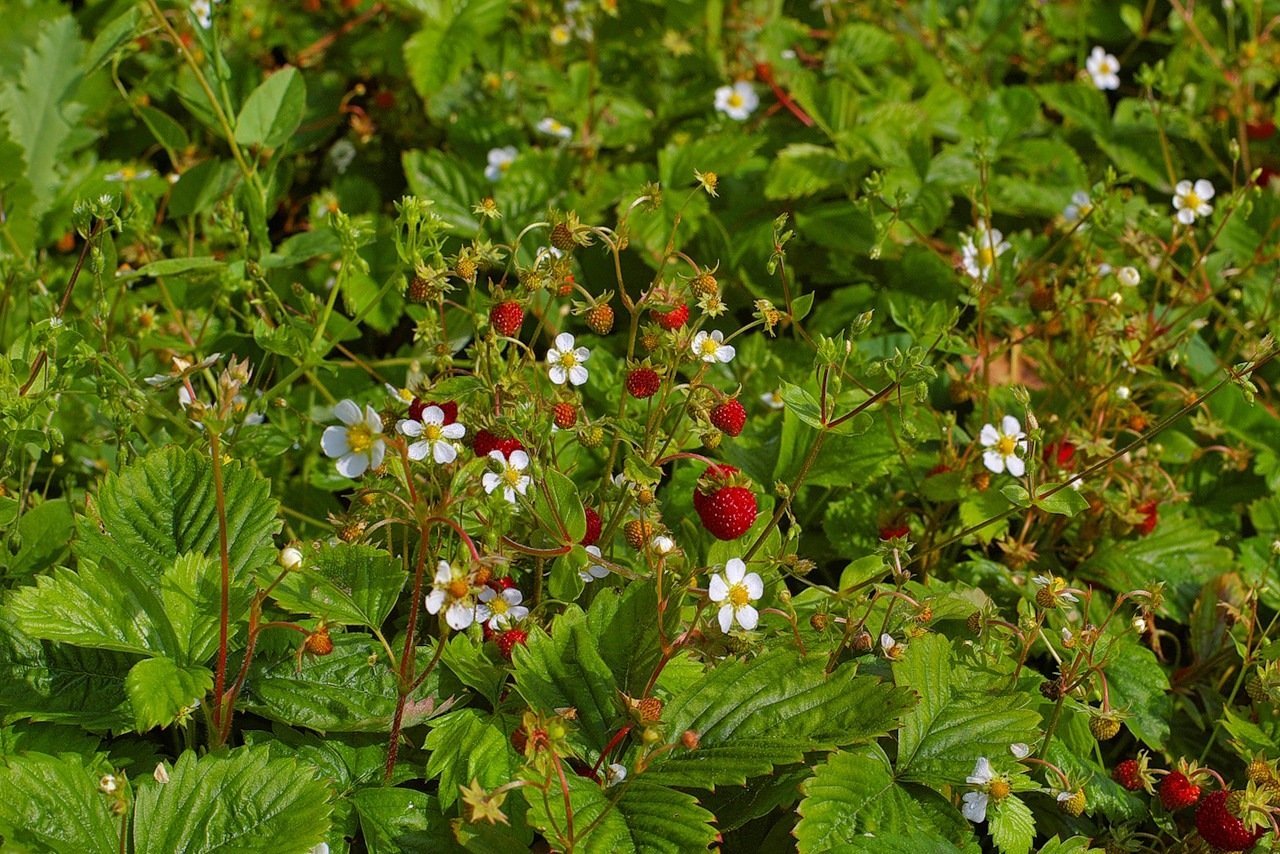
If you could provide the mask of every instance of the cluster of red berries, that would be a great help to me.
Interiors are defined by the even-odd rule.
[[[524,445],[517,439],[513,437],[500,437],[488,430],[482,428],[476,431],[472,441],[472,447],[476,457],[483,457],[495,450],[500,451],[503,455],[509,457],[515,450],[526,450]]]
[[[1182,770],[1173,769],[1164,774],[1157,788],[1158,797],[1166,811],[1173,813],[1198,805],[1195,815],[1195,824],[1200,836],[1214,848],[1224,851],[1243,851],[1252,848],[1264,835],[1264,830],[1250,830],[1232,806],[1232,790],[1218,789],[1202,797],[1202,787]],[[1146,766],[1146,757],[1122,760],[1112,769],[1112,778],[1128,791],[1150,790],[1154,778]]]

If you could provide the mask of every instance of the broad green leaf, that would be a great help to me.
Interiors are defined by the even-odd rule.
[[[104,65],[118,49],[134,37],[138,21],[139,8],[135,6],[128,9],[100,29],[90,46],[84,61],[84,69],[86,73],[91,73]]]
[[[507,10],[508,0],[454,0],[454,2],[437,4],[433,7],[435,11],[424,20],[421,29],[404,44],[404,62],[414,87],[423,99],[430,102],[441,88],[454,81],[466,69],[483,40],[499,28]]]
[[[476,199],[481,198],[488,190],[458,166],[457,162],[438,151],[409,150],[402,154],[401,161],[407,182],[414,193],[434,203],[432,209],[457,231],[468,233],[474,232],[481,226],[472,210]]]
[[[73,547],[77,556],[158,578],[183,554],[191,552],[218,560],[218,524],[211,464],[206,453],[173,447],[156,450],[104,480],[86,516],[77,518],[77,539]],[[270,496],[270,483],[247,466],[234,461],[223,468],[229,560],[233,584],[244,583],[249,572],[273,563],[275,552],[270,539],[278,529],[277,504]]]
[[[70,755],[56,757],[37,753],[27,753],[20,756],[0,757],[0,785],[6,794],[0,800],[0,844],[16,846],[18,851],[49,852],[53,854],[115,854],[119,851],[120,819],[111,814],[108,801],[98,790],[98,781],[106,769],[87,767],[82,757]]]
[[[514,778],[523,762],[511,744],[510,730],[514,729],[513,722],[504,722],[501,717],[493,716],[474,709],[461,709],[441,716],[433,721],[424,746],[429,752],[426,770],[427,779],[439,777],[439,798],[443,808],[449,808],[459,797],[459,786],[469,784],[474,780],[488,790]]]
[[[1071,517],[1088,508],[1090,503],[1081,494],[1071,487],[1066,487],[1047,497],[1037,497],[1034,502],[1037,507],[1050,513]],[[1040,491],[1041,495],[1049,489],[1053,488],[1057,484],[1045,484]]]
[[[790,649],[780,648],[765,652],[751,661],[727,661],[717,666],[685,692],[670,699],[662,718],[669,734],[691,730],[699,735],[699,748],[691,751],[679,746],[648,771],[648,779],[673,785],[713,788],[718,785],[743,784],[748,777],[771,772],[773,765],[799,761],[804,752],[876,738],[891,730],[914,702],[909,691],[898,689],[874,677],[857,675],[856,666],[847,663],[830,674],[825,673],[826,656],[818,655],[802,658]]]
[[[640,852],[663,852],[670,854],[707,850],[717,838],[717,830],[712,824],[716,816],[701,807],[692,795],[638,779],[626,786],[615,808],[622,815],[635,851]]]
[[[585,510],[576,486],[567,476],[549,467],[540,469],[540,477],[534,480],[534,503],[535,511],[545,527],[559,542],[576,543],[585,535]]]
[[[285,66],[268,77],[248,96],[235,121],[235,139],[240,145],[276,148],[288,141],[300,125],[306,108],[306,86],[303,78],[296,68]]]
[[[1013,794],[989,805],[987,813],[989,834],[1001,854],[1026,854],[1030,851],[1035,835],[1035,822],[1030,810],[1023,801]]]
[[[1171,689],[1167,674],[1151,650],[1138,644],[1127,636],[1114,639],[1102,657],[1106,662],[1105,670],[1111,702],[1115,707],[1127,711],[1125,725],[1135,736],[1152,749],[1161,750],[1169,736],[1173,707]]]
[[[170,726],[184,713],[194,709],[195,703],[213,688],[213,673],[206,668],[198,666],[181,667],[169,657],[155,657],[138,662],[130,671],[124,684],[133,709],[136,731],[144,732],[158,726]]]
[[[621,589],[610,587],[603,588],[596,595],[587,613],[586,627],[594,637],[600,656],[613,675],[615,687],[631,696],[640,696],[661,657],[656,588],[650,583],[634,582]],[[674,608],[666,616],[669,632],[674,633],[680,615]]]
[[[334,634],[334,650],[327,656],[319,658],[303,654],[301,673],[297,669],[297,658],[291,653],[269,655],[260,649],[251,667],[250,675],[240,702],[244,709],[285,724],[303,726],[323,732],[386,732],[391,724],[397,700],[397,680],[381,644],[364,634]],[[404,713],[403,726],[407,728],[418,725],[447,708],[436,696],[439,674],[434,672],[410,697]],[[432,648],[418,647],[418,672],[430,661]]]
[[[843,158],[833,148],[805,143],[792,143],[776,154],[765,182],[764,194],[767,199],[794,199],[812,195],[842,182],[851,170]]]
[[[359,819],[362,837],[369,854],[401,854],[412,851],[449,852],[462,850],[455,840],[449,821],[441,812],[439,801],[432,795],[410,789],[374,787],[362,789],[354,793],[352,801]]]
[[[577,854],[624,854],[636,851],[628,830],[625,817],[610,800],[618,793],[605,790],[597,783],[566,771],[566,782],[576,835],[571,849]],[[558,785],[546,797],[535,787],[523,787],[517,790],[528,805],[528,821],[544,835],[554,851],[570,851],[569,840],[564,836],[568,825],[564,799]]]
[[[329,825],[330,793],[308,767],[292,759],[272,759],[266,748],[242,748],[226,753],[198,756],[192,751],[184,752],[170,771],[167,784],[143,778],[136,792],[133,837],[136,854],[153,854],[233,852],[305,851],[324,839]]]
[[[66,499],[54,499],[37,505],[24,513],[18,522],[15,539],[10,541],[19,545],[16,554],[9,554],[8,550],[0,549],[0,567],[7,563],[5,573],[10,578],[23,578],[53,565],[65,555],[71,535],[73,520],[71,509]]]
[[[868,745],[849,751],[837,751],[814,769],[814,775],[802,786],[805,796],[798,808],[801,819],[794,830],[800,852],[821,852],[849,846],[851,850],[874,851],[883,838],[913,838],[920,852],[954,851],[957,846],[971,840],[971,835],[953,806],[949,809],[960,822],[951,826],[964,832],[946,836],[922,808],[916,795],[896,783],[888,759],[877,745]]]
[[[941,635],[931,634],[909,642],[903,658],[893,664],[894,680],[900,687],[914,689],[921,702],[902,719],[896,764],[899,779],[915,781],[937,788],[946,783],[962,784],[980,755],[996,760],[1007,755],[1010,743],[1035,743],[1041,716],[1032,708],[1033,698],[1003,686],[999,691],[972,672],[960,670],[953,665],[951,643]]]
[[[208,661],[218,649],[221,594],[221,571],[216,560],[191,554],[180,556],[161,578],[159,588],[162,613],[154,615],[155,622],[168,622],[177,641],[177,647],[170,654],[177,656],[181,662],[199,663]],[[233,625],[243,620],[247,611],[250,594],[246,588],[236,587],[229,592],[229,616]]]
[[[396,603],[406,578],[406,572],[400,561],[386,551],[368,546],[341,543],[308,552],[301,570],[288,574],[272,594],[278,603],[288,609],[321,617],[330,623],[365,626],[379,629]]]
[[[173,188],[170,198],[169,212],[171,217],[184,217],[205,211],[230,192],[239,175],[236,164],[232,161],[211,158],[183,173]]]
[[[509,673],[507,669],[489,660],[484,647],[476,643],[474,639],[463,632],[452,636],[448,641],[440,660],[463,684],[473,688],[496,707],[499,693],[504,684]]]
[[[192,257],[164,259],[147,264],[136,271],[133,275],[137,277],[160,277],[192,272],[220,270],[226,267],[224,262],[210,256],[196,256]]]

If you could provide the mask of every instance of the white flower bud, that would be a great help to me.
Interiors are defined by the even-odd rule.
[[[303,554],[297,547],[289,546],[280,550],[278,560],[280,566],[289,571],[293,571],[299,569],[303,562]]]
[[[1135,287],[1140,283],[1141,279],[1139,271],[1133,266],[1121,267],[1117,273],[1117,277],[1121,284],[1130,287]]]

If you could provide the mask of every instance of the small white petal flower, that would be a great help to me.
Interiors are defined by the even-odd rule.
[[[589,583],[595,580],[604,578],[609,575],[609,570],[605,566],[595,563],[591,563],[586,570],[580,570],[579,575],[584,583]],[[602,554],[601,549],[595,545],[585,546],[586,552],[596,558],[601,558]]]
[[[675,548],[675,543],[673,539],[664,535],[660,535],[653,538],[650,545],[654,552],[660,555],[666,555],[672,552]]]
[[[549,366],[549,377],[554,384],[563,385],[566,381],[575,386],[583,385],[588,380],[588,372],[584,364],[590,358],[590,351],[584,347],[575,347],[575,337],[569,333],[561,333],[554,339],[554,346],[547,351],[546,360]]]
[[[211,13],[212,9],[208,0],[192,0],[189,8],[192,15],[203,29],[209,29],[212,24]]]
[[[996,259],[1012,247],[1005,239],[1000,229],[991,229],[987,223],[980,223],[966,240],[962,247],[963,265],[965,271],[970,277],[985,282],[996,265]]]
[[[421,420],[403,419],[398,422],[397,429],[403,435],[420,440],[410,444],[407,450],[409,458],[416,461],[430,457],[435,463],[443,465],[453,462],[457,455],[457,447],[454,443],[465,435],[465,426],[458,422],[444,424],[445,416],[443,410],[434,404],[423,409]]]
[[[755,629],[758,623],[758,611],[750,603],[760,598],[764,591],[762,579],[756,572],[747,573],[745,564],[739,557],[726,561],[724,575],[713,573],[708,588],[708,597],[711,602],[722,605],[717,616],[722,631],[727,634],[735,621],[744,629],[749,631]]]
[[[1119,87],[1120,81],[1118,74],[1120,65],[1116,57],[1108,52],[1101,46],[1095,46],[1086,61],[1086,70],[1096,88],[1100,90],[1114,90]]]
[[[487,156],[487,163],[484,174],[489,181],[496,182],[500,180],[515,160],[519,151],[513,146],[490,149]]]
[[[761,395],[761,402],[765,404],[768,408],[775,410],[779,410],[783,409],[785,405],[780,391],[775,390]]]
[[[528,607],[522,605],[523,595],[518,589],[511,588],[498,592],[487,586],[480,590],[479,601],[487,608],[490,615],[488,621],[489,628],[495,630],[505,629],[526,619],[529,613]]]
[[[475,600],[475,590],[465,570],[453,568],[447,561],[441,560],[438,564],[431,591],[425,598],[427,612],[434,615],[444,611],[446,624],[456,631],[464,630],[474,621],[483,621],[488,618],[490,612],[487,606],[477,604]]]
[[[1175,194],[1172,202],[1178,222],[1188,225],[1193,224],[1198,217],[1207,217],[1212,213],[1213,209],[1209,202],[1216,194],[1213,185],[1205,179],[1199,179],[1193,183],[1189,180],[1180,181],[1175,187]]]
[[[1064,209],[1062,215],[1065,222],[1069,225],[1073,225],[1088,215],[1092,208],[1092,204],[1089,194],[1085,191],[1081,190],[1073,193],[1071,201]]]
[[[1126,266],[1119,269],[1116,274],[1118,280],[1124,285],[1128,287],[1135,287],[1140,284],[1141,278],[1139,271],[1134,266]]]
[[[509,457],[498,450],[494,450],[489,453],[489,458],[500,466],[500,472],[486,472],[482,478],[482,485],[487,493],[492,493],[501,485],[505,500],[514,504],[517,500],[517,494],[524,495],[531,481],[530,476],[524,473],[529,463],[529,457],[524,450],[514,450]]]
[[[1122,385],[1116,388],[1115,392],[1117,397],[1123,400],[1128,400],[1131,395],[1131,389],[1127,386]]]
[[[1024,743],[1014,743],[1010,745],[1010,751],[1013,756],[1020,760],[1027,758],[1031,754],[1031,750],[1030,746]]]
[[[968,792],[963,795],[962,813],[964,817],[975,824],[979,824],[986,820],[986,813],[989,800],[989,796],[984,792]]]
[[[724,333],[718,329],[709,333],[705,331],[699,331],[692,340],[691,348],[694,357],[708,363],[728,363],[736,356],[736,349],[732,346],[724,343]]]
[[[337,459],[336,468],[341,475],[351,478],[358,478],[367,470],[381,465],[385,454],[385,443],[381,436],[382,425],[380,416],[372,406],[366,406],[364,413],[353,401],[347,399],[339,402],[334,409],[335,416],[341,421],[343,426],[334,425],[326,428],[321,437],[322,450],[328,457]]]
[[[730,86],[723,86],[716,89],[714,102],[716,110],[737,121],[745,121],[755,111],[759,104],[759,98],[748,81],[738,81]]]
[[[1025,461],[1016,455],[1020,451],[1025,453],[1027,449],[1026,434],[1022,431],[1018,420],[1012,416],[1004,415],[999,429],[989,423],[982,428],[979,437],[980,444],[987,449],[983,454],[984,465],[993,473],[1000,474],[1007,470],[1012,476],[1021,477],[1025,472]]]
[[[296,547],[289,546],[280,550],[278,557],[278,562],[282,568],[292,571],[301,567],[304,559],[302,552]]]
[[[606,787],[612,787],[622,782],[626,779],[627,773],[626,767],[619,763],[611,763],[606,770],[605,779]]]
[[[552,26],[549,34],[551,43],[556,46],[561,47],[568,45],[572,37],[572,30],[566,23],[560,23]]]
[[[536,127],[539,132],[549,136],[553,136],[562,140],[567,140],[572,137],[573,133],[571,128],[555,119],[550,117],[545,117],[539,121]]]

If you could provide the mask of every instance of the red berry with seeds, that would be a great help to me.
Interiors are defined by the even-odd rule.
[[[1138,791],[1144,787],[1139,762],[1134,759],[1127,759],[1118,763],[1112,770],[1112,775],[1113,780],[1129,791]]]
[[[574,404],[566,402],[559,402],[554,405],[553,410],[553,421],[555,425],[561,429],[569,429],[573,427],[577,420],[578,413],[577,408]]]
[[[651,311],[651,316],[657,324],[666,330],[673,331],[682,327],[687,321],[689,317],[689,309],[686,304],[682,303],[671,310],[666,312]]]
[[[600,335],[606,335],[611,332],[614,324],[614,311],[608,304],[598,304],[588,310],[585,316],[588,327],[594,332]]]
[[[524,312],[522,308],[517,302],[508,300],[494,305],[490,312],[490,321],[492,325],[502,336],[514,336],[519,332],[524,318]]]
[[[1200,800],[1201,788],[1195,784],[1184,774],[1178,771],[1171,771],[1161,782],[1159,788],[1159,797],[1166,810],[1173,812],[1192,806]]]
[[[586,526],[586,532],[580,542],[583,546],[594,545],[598,540],[602,531],[602,520],[599,514],[596,510],[589,508],[585,508]]]
[[[1156,501],[1152,500],[1144,503],[1136,509],[1146,517],[1137,525],[1137,530],[1144,536],[1151,534],[1158,524],[1158,506]]]
[[[694,489],[693,504],[704,527],[715,537],[722,540],[737,539],[750,529],[758,514],[758,507],[755,495],[749,488],[737,484],[733,478],[738,469],[727,466],[714,466],[703,476],[703,481]]]
[[[1226,851],[1242,851],[1250,848],[1264,835],[1262,830],[1254,831],[1247,829],[1239,818],[1233,814],[1227,806],[1231,791],[1219,790],[1211,793],[1203,799],[1196,813],[1195,822],[1200,834],[1209,844]]]
[[[519,450],[526,450],[525,446],[517,439],[512,437],[498,439],[496,444],[495,449],[501,452],[504,456],[509,458],[514,451]]]
[[[888,540],[910,536],[910,527],[905,524],[890,524],[880,527],[879,532],[879,536],[881,540]]]
[[[736,437],[740,435],[745,424],[747,413],[740,402],[735,398],[725,401],[713,407],[710,413],[711,423],[726,434],[732,437]]]
[[[510,661],[512,657],[512,652],[515,646],[525,644],[527,639],[527,632],[522,629],[514,628],[503,631],[497,638],[497,645],[503,658]]]
[[[487,456],[492,451],[498,448],[499,437],[484,428],[477,430],[473,438],[472,447],[474,452],[477,457]]]
[[[660,378],[656,371],[651,368],[643,367],[634,369],[628,373],[625,382],[626,389],[634,397],[641,399],[650,397],[658,391],[660,386]]]

